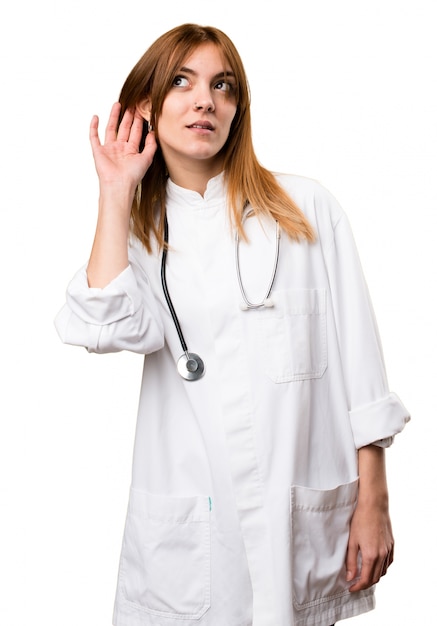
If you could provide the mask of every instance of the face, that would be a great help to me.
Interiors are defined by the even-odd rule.
[[[222,168],[222,160],[220,152],[228,138],[232,121],[236,113],[235,80],[229,66],[225,65],[217,47],[209,42],[198,47],[184,63],[175,79],[171,88],[164,101],[161,114],[158,120],[157,127],[159,141],[170,176],[174,179],[178,171],[185,170],[209,171],[211,176],[220,172]]]

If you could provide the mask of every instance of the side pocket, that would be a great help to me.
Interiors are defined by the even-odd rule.
[[[346,571],[345,562],[351,518],[356,505],[358,489],[358,479],[350,483],[341,485],[331,490],[318,490],[297,486],[291,486],[291,537],[293,572],[293,595],[295,608],[299,610],[325,602],[341,595],[349,593],[348,588],[351,584],[346,582]]]
[[[130,499],[123,544],[120,569],[120,585],[125,601],[134,608],[152,614],[170,618],[199,619],[210,607],[210,501],[207,496],[191,497],[172,497],[156,495],[131,489]]]

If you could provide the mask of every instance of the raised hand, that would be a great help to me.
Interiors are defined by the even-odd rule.
[[[121,104],[117,103],[112,107],[105,133],[105,139],[103,145],[100,141],[98,133],[98,117],[93,116],[90,127],[90,140],[100,185],[99,210],[95,236],[87,270],[89,286],[102,288],[128,266],[128,241],[131,209],[136,188],[152,162],[157,146],[156,140],[153,132],[147,135],[145,146],[140,153],[139,148],[143,127],[143,120],[138,111],[126,111],[117,132]]]
[[[148,133],[144,148],[140,153],[139,148],[143,127],[143,119],[138,111],[126,111],[117,131],[118,121],[121,107],[120,103],[115,103],[112,107],[105,133],[104,144],[100,141],[98,132],[99,120],[98,116],[93,116],[91,123],[89,136],[96,168],[101,187],[108,185],[127,185],[135,188],[141,180],[152,162],[157,146],[154,132]]]

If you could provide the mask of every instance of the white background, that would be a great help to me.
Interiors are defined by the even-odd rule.
[[[87,135],[92,113],[105,119],[128,72],[149,45],[166,30],[188,21],[219,26],[233,39],[244,60],[252,91],[254,141],[260,161],[271,169],[316,177],[340,200],[352,223],[380,326],[391,388],[399,394],[414,418],[387,453],[392,515],[397,544],[395,563],[379,586],[376,611],[350,621],[357,626],[433,624],[435,585],[436,472],[435,453],[436,342],[437,112],[436,73],[436,2],[432,0],[293,0],[197,2],[190,0],[159,2],[99,0],[18,0],[0,15],[2,109],[0,211],[2,365],[0,455],[0,623],[5,626],[110,626],[120,546],[126,508],[142,357],[127,354],[96,356],[60,343],[52,320],[63,303],[66,284],[89,254],[96,215],[97,186]]]

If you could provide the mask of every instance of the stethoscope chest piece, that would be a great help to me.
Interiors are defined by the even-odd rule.
[[[177,368],[180,375],[185,379],[189,381],[198,380],[203,376],[205,369],[204,364],[201,358],[195,353],[188,352],[181,355],[177,362]]]

